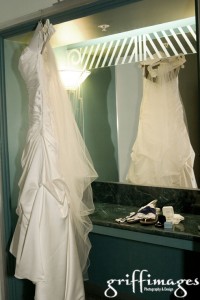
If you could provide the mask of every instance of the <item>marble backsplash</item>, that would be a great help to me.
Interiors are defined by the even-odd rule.
[[[94,202],[101,202],[120,205],[133,206],[140,207],[146,204],[155,199],[159,200],[158,201],[156,206],[161,208],[164,206],[172,205],[177,213],[189,213],[200,214],[200,190],[192,190],[182,189],[168,188],[156,187],[140,186],[125,184],[109,182],[96,182],[96,181],[92,183],[92,185]]]

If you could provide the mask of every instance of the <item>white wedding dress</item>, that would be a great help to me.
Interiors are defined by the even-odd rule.
[[[11,253],[16,257],[16,263],[15,276],[20,279],[24,278],[32,281],[36,285],[35,294],[35,300],[85,300],[83,278],[87,273],[89,251],[91,247],[88,234],[93,227],[88,215],[93,212],[94,208],[92,196],[91,183],[97,176],[91,160],[77,126],[69,100],[60,82],[53,52],[48,42],[55,29],[47,20],[44,26],[39,22],[32,39],[21,55],[19,63],[19,69],[26,84],[29,96],[29,128],[27,139],[22,158],[22,174],[19,184],[20,191],[17,212],[19,217],[10,248]]]
[[[141,105],[137,137],[132,149],[130,165],[127,176],[127,181],[134,184],[141,185],[171,187],[175,187],[196,188],[197,186],[193,168],[195,154],[191,145],[185,119],[185,115],[184,110],[180,96],[178,82],[178,75],[180,68],[185,64],[185,57],[181,55],[168,58],[164,58],[145,61],[141,63],[144,70],[143,87],[143,97]]]

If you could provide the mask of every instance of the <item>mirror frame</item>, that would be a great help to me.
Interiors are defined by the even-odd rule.
[[[14,263],[12,258],[8,254],[7,246],[9,243],[13,228],[12,220],[11,199],[10,187],[9,166],[8,148],[6,108],[6,98],[5,75],[4,50],[4,40],[13,36],[23,34],[34,30],[37,23],[42,17],[36,17],[23,22],[0,30],[0,147],[1,145],[0,152],[2,189],[3,214],[4,230],[4,237],[5,247],[2,249],[5,251],[4,256],[6,259],[6,268],[8,274],[13,274]],[[92,0],[88,3],[84,4],[84,3],[72,8],[61,8],[59,13],[54,10],[50,10],[44,11],[43,18],[49,18],[52,24],[56,24],[87,16],[96,13],[135,2],[139,0]],[[197,41],[198,81],[198,91],[200,96],[200,0],[195,0],[196,24]],[[20,291],[23,287],[15,280],[10,276],[5,279],[8,292],[7,299],[11,300],[19,300]]]

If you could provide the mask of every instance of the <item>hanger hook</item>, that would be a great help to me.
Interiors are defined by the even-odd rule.
[[[45,22],[44,15],[44,11],[42,8],[40,11],[40,21],[44,26]]]

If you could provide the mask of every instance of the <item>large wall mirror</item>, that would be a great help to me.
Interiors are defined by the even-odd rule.
[[[142,140],[147,135],[152,136],[157,135],[152,148],[145,152],[149,157],[145,163],[139,163],[139,168],[144,169],[139,181],[133,182],[137,184],[180,187],[196,187],[195,185],[181,181],[170,182],[166,180],[161,180],[167,168],[171,168],[168,172],[173,172],[182,167],[183,161],[172,168],[169,164],[174,164],[174,159],[181,160],[188,160],[189,151],[183,148],[186,142],[181,128],[176,131],[176,126],[183,126],[179,123],[179,113],[172,98],[174,91],[170,91],[171,87],[166,83],[165,89],[170,89],[166,97],[157,91],[151,96],[151,90],[146,93],[147,101],[152,102],[143,109],[151,110],[156,120],[151,129],[143,128],[149,131],[139,136],[138,128],[140,119],[150,117],[144,112],[141,117],[141,105],[144,95],[144,68],[141,68],[141,62],[156,56],[172,57],[184,54],[185,62],[180,70],[178,86],[180,94],[180,101],[184,111],[183,116],[190,143],[195,155],[194,162],[194,174],[198,187],[199,177],[199,152],[200,142],[198,138],[198,134],[200,123],[198,119],[199,106],[198,93],[197,52],[195,10],[195,1],[175,1],[141,0],[83,18],[60,24],[56,26],[57,33],[52,40],[60,70],[80,67],[92,72],[83,85],[77,99],[75,111],[78,112],[77,119],[83,134],[101,181],[127,182],[127,176],[131,161],[132,148],[137,138],[139,139],[140,147],[149,147],[149,143]],[[159,178],[154,181],[153,176],[154,168],[148,160],[155,159],[155,155],[157,160],[155,168],[159,168]],[[163,146],[168,154],[160,154],[161,135],[167,143]],[[157,105],[152,99],[154,97],[162,103]],[[161,127],[159,132],[154,132],[154,126]],[[69,94],[73,99],[74,95],[70,90]],[[163,125],[162,118],[168,118]],[[168,126],[168,130],[165,130],[164,126]],[[144,155],[138,159],[145,159]],[[183,176],[192,176],[185,173]],[[154,156],[150,151],[155,151]],[[162,96],[165,99],[157,99]],[[185,150],[188,154],[182,154]]]
[[[200,108],[198,90],[198,64],[195,9],[195,0],[135,0],[130,3],[84,17],[55,25],[56,32],[50,41],[57,57],[58,68],[62,73],[66,71],[76,72],[80,69],[89,72],[85,81],[76,89],[70,85],[66,86],[66,91],[72,102],[77,120],[99,176],[98,181],[107,181],[129,183],[126,178],[131,162],[132,148],[137,138],[144,92],[144,78],[147,79],[146,72],[150,64],[153,71],[157,71],[160,60],[166,64],[173,63],[173,57],[180,57],[184,60],[177,70],[173,70],[180,95],[179,99],[183,113],[183,118],[188,138],[189,148],[195,156],[193,170],[197,186],[193,185],[188,187],[195,188],[200,187],[200,142],[199,135],[200,121],[199,114]],[[23,48],[29,41],[32,33],[6,39],[5,45],[6,73],[9,143],[9,152],[11,164],[11,168],[15,168],[11,181],[16,185],[18,177],[21,151],[26,132],[27,116],[27,100],[25,88],[17,69],[18,58]],[[168,152],[173,154],[177,148],[182,150],[186,142],[181,133],[176,136],[176,145],[171,143]],[[171,107],[172,115],[168,122],[173,137],[177,125],[171,122],[176,119],[173,112],[176,108]],[[183,188],[188,186],[179,184],[158,183],[154,182],[149,185]],[[170,102],[175,93],[171,90],[168,96],[164,100]],[[163,115],[157,111],[158,127]],[[172,163],[165,158],[164,169]],[[9,123],[15,114],[16,124]],[[12,136],[18,136],[17,140],[14,145]],[[150,91],[149,95],[151,102],[154,97]],[[157,106],[151,106],[151,110],[155,111]],[[192,166],[192,155],[188,160]],[[161,178],[163,168],[159,168]],[[13,104],[13,97],[18,100]],[[8,83],[12,82],[12,90]],[[150,173],[147,167],[145,173]],[[153,135],[150,129],[149,135]],[[167,81],[165,88],[169,85]],[[181,159],[178,155],[177,161]],[[166,112],[166,107],[162,109]]]

